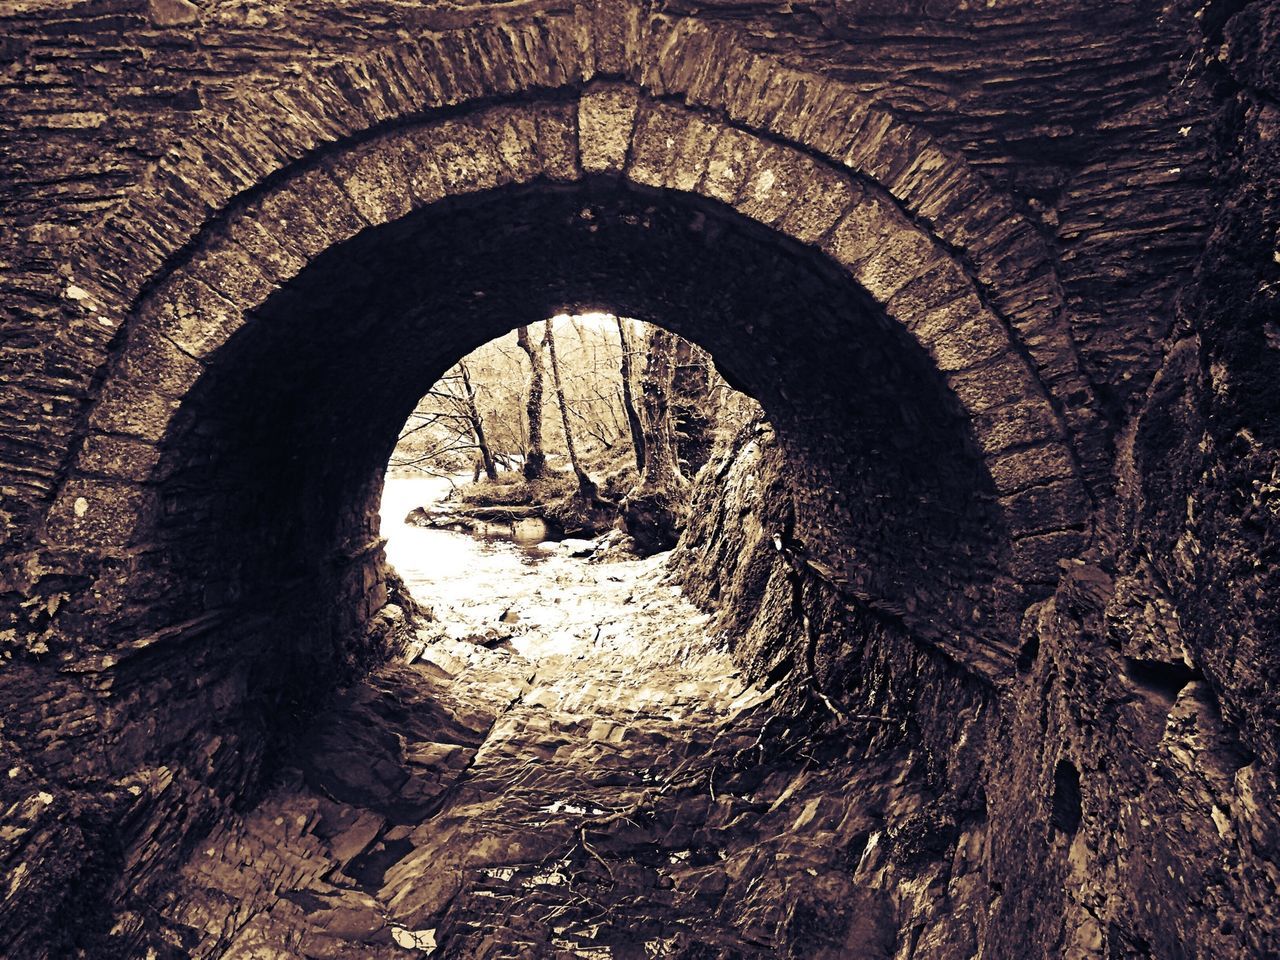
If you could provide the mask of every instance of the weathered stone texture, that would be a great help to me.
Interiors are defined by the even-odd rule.
[[[336,685],[382,660],[398,638],[374,516],[380,472],[403,416],[439,372],[484,339],[571,307],[608,308],[667,325],[709,348],[728,377],[764,403],[780,439],[720,463],[720,487],[704,486],[685,552],[716,572],[696,580],[758,675],[788,674],[793,705],[828,690],[854,714],[892,705],[915,726],[852,737],[877,762],[901,749],[930,786],[927,807],[867,854],[877,890],[895,890],[911,956],[1267,956],[1279,950],[1276,802],[1280,455],[1275,249],[1279,19],[1272,4],[961,3],[661,4],[544,2],[466,7],[316,0],[283,6],[153,0],[9,4],[0,41],[0,572],[4,769],[0,771],[0,949],[16,957],[100,952],[112,926],[132,938],[192,843],[217,824],[224,849],[240,842],[226,809],[261,790],[264,760]],[[872,942],[884,932],[882,900],[848,889]]]
[[[913,645],[893,619],[878,615],[787,540],[773,539],[804,495],[770,428],[752,425],[704,473],[676,563],[694,600],[713,609],[751,676],[782,683],[784,697],[807,705],[831,722],[911,712],[913,763],[928,768],[937,811],[947,811],[927,850],[944,863],[978,855],[986,870],[980,882],[949,886],[945,910],[912,918],[922,932],[914,955],[934,958],[970,956],[977,943],[994,956],[1018,956],[1033,942],[1048,956],[1266,956],[1276,949],[1276,810],[1258,799],[1273,794],[1274,776],[1225,724],[1215,694],[1195,670],[1150,647],[1140,654],[1126,637],[1123,653],[1107,640],[1132,628],[1116,614],[1132,609],[1103,570],[1083,563],[1074,566],[1052,596],[1028,611],[1018,675],[997,692],[977,670],[973,647],[965,651],[969,670]],[[914,658],[909,674],[928,683],[895,686],[896,669],[881,673],[877,659],[885,656]],[[936,700],[919,702],[926,689]]]

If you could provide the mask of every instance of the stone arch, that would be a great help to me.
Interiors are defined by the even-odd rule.
[[[596,78],[622,78],[652,95],[680,100],[802,150],[879,189],[966,268],[985,303],[1030,362],[1051,405],[1067,429],[1072,453],[1090,492],[1104,491],[1109,482],[1106,443],[1092,388],[1081,372],[1052,258],[1034,226],[961,159],[937,145],[929,135],[876,107],[850,85],[793,67],[776,56],[752,52],[736,30],[687,18],[647,14],[629,5],[601,4],[532,20],[473,25],[388,46],[371,54],[322,68],[293,87],[244,93],[205,135],[172,147],[152,171],[150,181],[80,246],[81,255],[66,268],[65,296],[90,319],[79,336],[77,366],[89,371],[106,359],[108,344],[147,287],[195,246],[213,211],[216,217],[328,144],[377,136],[377,131],[471,103],[539,91],[558,91],[571,95]]]
[[[136,547],[136,529],[156,517],[155,468],[176,414],[212,359],[256,313],[324,251],[420,210],[491,191],[535,183],[568,185],[603,178],[723,205],[773,234],[821,254],[853,280],[929,357],[965,413],[1007,526],[1012,555],[1005,573],[1034,594],[1055,581],[1057,560],[1082,546],[1088,505],[1067,431],[1027,355],[990,305],[981,285],[949,248],[903,212],[887,192],[806,151],[750,131],[716,114],[649,97],[631,83],[605,83],[589,86],[581,96],[499,104],[392,129],[297,166],[227,210],[178,264],[146,292],[92,413],[79,455],[49,515],[49,534],[56,543],[90,543],[109,551]],[[914,626],[963,649],[968,642],[952,620],[939,625],[906,611]],[[999,673],[1009,660],[1007,629],[990,654],[968,658]],[[898,612],[903,598],[871,597]]]

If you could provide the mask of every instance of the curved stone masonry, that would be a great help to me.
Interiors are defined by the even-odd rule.
[[[303,554],[329,557],[325,573],[308,587],[295,570],[247,563],[274,590],[271,601],[243,597],[250,575],[229,562],[241,552],[206,536],[203,547],[169,528],[175,515],[206,531],[211,518],[236,516],[217,489],[202,491],[188,479],[191,464],[164,463],[163,450],[201,450],[172,425],[188,397],[205,389],[208,371],[240,335],[262,326],[247,321],[330,252],[420,212],[528,184],[566,187],[619,178],[633,190],[658,190],[677,208],[684,194],[730,208],[780,242],[795,242],[852,279],[927,353],[967,412],[968,424],[949,429],[971,437],[1006,519],[963,520],[984,514],[977,478],[922,497],[939,536],[962,549],[923,592],[924,574],[868,561],[909,550],[915,535],[902,527],[900,548],[869,541],[848,556],[855,602],[884,606],[986,677],[1005,675],[1012,661],[1012,623],[1026,595],[991,579],[1012,576],[1032,592],[1042,592],[1056,579],[1056,560],[1083,545],[1087,501],[1065,429],[1025,353],[989,305],[989,293],[941,242],[877,185],[834,164],[709,112],[652,99],[631,83],[605,82],[574,95],[488,106],[389,128],[290,165],[286,142],[305,149],[397,115],[386,103],[352,126],[318,103],[305,110],[277,93],[268,105],[295,125],[309,115],[331,118],[296,141],[247,111],[258,132],[220,130],[215,141],[184,145],[189,158],[158,174],[154,209],[125,211],[85,247],[94,251],[72,270],[67,294],[99,332],[117,326],[106,289],[141,290],[69,471],[49,512],[42,564],[65,563],[88,586],[60,611],[61,633],[82,637],[72,674],[113,693],[117,708],[70,739],[112,745],[93,775],[133,778],[133,770],[183,769],[172,798],[151,808],[157,831],[178,829],[163,811],[187,804],[208,818],[223,801],[206,795],[203,780],[227,797],[257,768],[254,752],[176,759],[206,739],[199,716],[213,717],[230,744],[266,720],[255,703],[315,697],[340,663],[371,656],[356,643],[385,601],[380,554],[366,505],[377,500],[372,479],[352,475],[312,498],[321,514],[346,501],[342,529],[304,541]],[[150,676],[193,643],[207,664],[178,679],[192,709],[159,708]],[[842,544],[840,504],[810,505],[816,546]],[[136,841],[151,867],[124,873],[140,889],[157,880],[165,862],[155,841]],[[126,718],[145,720],[158,732],[146,747],[126,736]],[[283,527],[248,547],[271,555],[291,533]],[[810,424],[795,435],[832,436],[847,429],[838,417],[824,428]],[[866,479],[820,477],[814,487],[853,490]],[[306,623],[305,610],[333,607],[325,624]],[[201,184],[200,221],[191,221],[192,183]],[[755,375],[757,392],[779,376],[766,371]],[[862,455],[886,484],[894,474]],[[243,163],[225,159],[225,150],[244,151]],[[968,620],[982,611],[988,620],[975,630]],[[275,646],[275,660],[250,666]],[[331,94],[356,87],[320,85]]]
[[[147,293],[120,358],[93,413],[81,457],[51,511],[50,535],[57,541],[122,546],[130,540],[136,520],[122,504],[141,503],[153,445],[167,434],[169,419],[209,358],[274,290],[325,248],[437,201],[537,179],[570,183],[592,174],[617,174],[636,184],[709,196],[801,243],[819,246],[925,347],[968,413],[1015,538],[1015,579],[1051,583],[1058,560],[1083,546],[1087,503],[1062,426],[1030,366],[961,265],[880,192],[805,154],[682,107],[643,99],[631,85],[608,84],[591,88],[576,106],[555,101],[502,107],[388,133],[304,167],[231,213],[182,266]]]
[[[658,17],[642,32],[636,10],[603,8],[536,23],[483,24],[445,36],[392,47],[367,58],[327,69],[311,83],[265,94],[246,93],[220,127],[171,151],[153,171],[152,190],[134,196],[98,230],[86,237],[70,265],[65,294],[87,317],[83,341],[105,345],[103,338],[119,328],[137,296],[196,240],[208,217],[319,148],[444,107],[525,91],[579,85],[594,76],[629,76],[663,96],[679,96],[821,156],[880,186],[968,265],[995,314],[1017,332],[1018,349],[1032,358],[1052,403],[1065,412],[1076,451],[1093,483],[1107,470],[1089,386],[1080,375],[1048,255],[1033,228],[958,159],[937,147],[928,137],[873,107],[849,85],[791,68],[774,57],[744,54],[732,29]]]
[[[369,467],[413,383],[350,347],[380,330],[400,352],[434,337],[428,365],[445,363],[488,334],[483,298],[514,312],[609,298],[703,339],[737,381],[761,392],[779,430],[759,469],[740,457],[738,498],[714,497],[691,559],[716,573],[703,587],[745,631],[763,675],[804,653],[842,710],[896,720],[839,731],[862,786],[831,782],[831,813],[879,852],[873,883],[837,899],[855,909],[873,887],[897,904],[898,949],[916,956],[1273,956],[1277,950],[1276,697],[1275,436],[1275,17],[1274,4],[906,3],[716,4],[534,1],[470,6],[312,0],[288,5],[89,0],[72,6],[11,3],[0,48],[0,218],[0,480],[4,599],[0,804],[0,952],[126,954],[197,840],[213,832],[237,864],[234,815],[261,796],[284,741],[338,683],[379,659],[386,589],[368,507],[378,496]],[[500,283],[438,290],[418,271],[397,290],[386,279],[430,256],[467,284],[487,255],[510,256],[508,280],[532,292],[521,302]],[[591,284],[533,275],[554,260],[527,230],[546,220],[589,268]],[[940,260],[913,280],[864,255],[868,247]],[[694,274],[721,275],[730,256],[747,266],[706,303],[691,296]],[[279,455],[261,411],[286,413],[303,441]],[[589,163],[578,132],[593,103],[610,117]],[[971,367],[953,350],[962,331],[994,352]],[[880,797],[895,790],[922,797],[918,815],[898,816]],[[490,233],[463,250],[447,234],[467,220]],[[846,503],[801,496],[814,480],[847,491]],[[371,416],[367,432],[333,429],[351,408]],[[767,164],[775,182],[736,175],[746,157]],[[407,162],[424,176],[406,195],[393,189]],[[458,324],[431,325],[425,307],[457,309]],[[831,543],[855,561],[832,576]],[[774,528],[797,534],[781,563]],[[283,238],[245,213],[290,226]],[[1012,536],[1006,516],[1038,527]],[[315,903],[279,902],[282,918]],[[247,591],[262,575],[279,590]]]

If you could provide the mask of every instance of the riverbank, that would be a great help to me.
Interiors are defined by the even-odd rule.
[[[578,555],[584,552],[581,540],[556,544],[418,525],[405,519],[417,508],[433,509],[449,493],[450,483],[443,478],[387,479],[382,502],[382,528],[388,559],[415,600],[435,611],[435,630],[455,640],[469,639],[488,644],[505,643],[531,659],[580,653],[583,642],[613,642],[615,626],[633,616],[633,588],[638,577],[659,577],[668,555],[606,563],[589,563]]]

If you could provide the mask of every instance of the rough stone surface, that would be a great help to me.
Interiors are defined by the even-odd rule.
[[[1098,565],[1075,564],[1050,598],[1029,608],[1016,678],[997,693],[981,675],[917,647],[893,620],[871,609],[841,581],[781,536],[789,509],[788,466],[771,428],[751,425],[704,473],[676,563],[694,601],[714,612],[748,678],[780,683],[783,702],[821,700],[833,717],[910,713],[912,761],[928,768],[937,810],[965,811],[982,829],[957,839],[955,818],[934,849],[944,858],[981,857],[986,867],[981,884],[949,883],[946,910],[929,922],[911,957],[969,957],[979,943],[985,955],[1018,956],[1027,943],[1042,943],[1053,956],[1267,956],[1276,949],[1277,810],[1258,798],[1274,795],[1274,773],[1230,727],[1187,646],[1169,644],[1177,617],[1143,597],[1129,595]],[[1166,631],[1140,648],[1131,638],[1145,624]],[[910,661],[886,670],[885,655]],[[907,674],[917,679],[903,687],[893,681]]]
[[[796,897],[756,900],[699,863],[690,881],[749,914],[721,955],[821,935],[796,956],[854,949],[906,957],[1265,957],[1279,952],[1276,798],[1279,631],[1276,198],[1280,23],[1272,3],[1063,2],[561,3],[441,5],[90,0],[70,6],[23,0],[5,7],[0,52],[0,655],[0,951],[13,957],[110,956],[147,941],[210,836],[221,876],[275,847],[297,898],[276,897],[241,928],[232,903],[176,930],[170,957],[234,929],[244,957],[289,937],[297,953],[387,952],[417,933],[370,914],[378,894],[310,873],[363,845],[387,797],[353,815],[285,783],[283,752],[336,689],[384,663],[408,632],[385,569],[373,509],[395,429],[433,377],[484,339],[569,308],[608,308],[665,324],[708,348],[729,379],[762,401],[778,437],[710,467],[686,551],[705,562],[689,592],[718,612],[750,680],[783,679],[778,709],[824,717],[854,796],[919,787],[919,809],[862,808],[826,780],[788,829],[875,816],[852,879],[824,862],[785,876]],[[484,898],[527,904],[527,888],[493,877],[457,906],[478,916]],[[904,718],[902,731],[839,727],[840,714]],[[409,763],[439,771],[439,757],[387,761],[384,795]],[[252,811],[264,794],[280,804],[280,825]],[[537,910],[583,911],[547,893]]]
[[[296,745],[271,790],[251,812],[228,819],[198,845],[161,907],[161,926],[143,930],[132,951],[183,949],[193,957],[400,956],[408,932],[436,944],[435,956],[460,958],[525,956],[780,957],[892,957],[904,930],[924,927],[932,938],[973,935],[976,900],[944,918],[929,916],[929,898],[903,892],[940,883],[974,893],[987,829],[980,823],[955,824],[919,773],[906,730],[911,720],[887,713],[870,736],[850,736],[804,704],[784,704],[745,677],[654,561],[582,566],[568,584],[556,573],[555,599],[573,607],[552,637],[526,632],[518,640],[532,657],[441,637],[417,646],[412,663],[385,666],[342,694]]]

